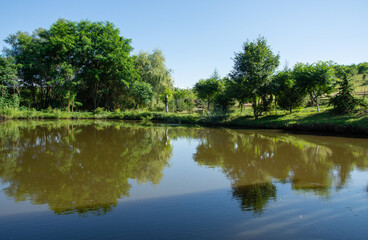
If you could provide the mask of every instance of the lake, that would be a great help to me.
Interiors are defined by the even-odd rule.
[[[0,123],[0,239],[318,239],[368,239],[368,139],[305,135],[273,130],[248,130],[160,125],[145,126],[121,121],[66,120],[62,121],[9,121]]]

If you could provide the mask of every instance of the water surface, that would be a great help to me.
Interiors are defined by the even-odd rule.
[[[179,239],[366,239],[368,214],[368,139],[302,135],[276,131],[215,129],[174,126],[143,126],[117,121],[85,121],[11,121],[0,124],[0,239]]]

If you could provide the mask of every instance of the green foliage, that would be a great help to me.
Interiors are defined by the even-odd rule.
[[[133,60],[130,56],[131,49],[130,40],[121,37],[118,29],[111,22],[96,22],[84,21],[76,22],[60,19],[48,29],[38,29],[31,35],[21,32],[9,36],[6,41],[11,47],[6,53],[15,58],[17,64],[21,64],[20,75],[24,82],[24,87],[30,90],[32,100],[32,106],[39,108],[45,108],[49,106],[67,108],[73,107],[74,102],[79,102],[87,109],[94,109],[101,106],[110,109],[115,108],[120,95],[124,93],[126,84],[139,78],[138,72],[134,67]]]
[[[201,79],[200,81],[195,84],[194,89],[195,93],[197,94],[198,98],[204,101],[207,101],[207,115],[209,115],[209,111],[210,105],[212,101],[219,92],[221,90],[222,84],[217,72],[216,70],[209,79]]]
[[[368,73],[368,62],[366,62],[358,64],[358,73],[361,74]]]
[[[134,56],[134,63],[135,67],[138,71],[142,81],[151,85],[154,95],[154,101],[155,105],[160,100],[165,103],[166,108],[169,100],[165,98],[170,96],[171,89],[173,88],[173,81],[171,77],[171,70],[168,69],[165,64],[165,59],[161,50],[155,49],[152,54],[145,52],[141,51],[138,55]]]
[[[334,73],[334,68],[332,62],[323,62],[321,61],[316,63],[311,64],[307,64],[299,63],[294,66],[293,73],[294,77],[299,88],[308,93],[311,99],[316,103],[317,107],[317,111],[319,112],[319,100],[322,95],[326,94],[330,94],[333,90],[335,85],[336,79]]]
[[[234,87],[237,91],[236,98],[242,104],[249,100],[251,100],[255,118],[258,119],[258,116],[262,114],[265,108],[259,107],[262,103],[262,99],[266,99],[264,91],[266,85],[270,83],[272,74],[279,64],[279,55],[274,55],[267,43],[265,38],[259,37],[258,39],[252,42],[248,41],[243,44],[243,50],[235,54],[234,61],[234,67],[230,74]]]
[[[2,86],[11,87],[15,87],[19,85],[20,84],[16,81],[18,80],[17,71],[18,68],[13,58],[9,57],[4,57],[0,56],[0,85]]]
[[[339,82],[340,87],[338,92],[335,96],[330,99],[330,104],[333,105],[334,111],[339,114],[343,114],[351,112],[355,110],[359,105],[363,105],[363,100],[359,99],[354,96],[354,88],[347,75],[346,73]]]
[[[354,75],[358,74],[358,66],[354,64],[352,65],[346,65],[348,66],[342,65],[337,65],[337,64],[333,66],[334,68],[335,76],[339,78],[341,78],[346,74],[350,76],[354,76]]]
[[[302,105],[306,95],[304,91],[296,84],[296,81],[293,76],[293,72],[290,70],[285,70],[276,74],[273,78],[273,82],[275,85],[275,89],[274,93],[276,97],[276,101],[278,105],[283,109],[289,110],[291,114],[293,108],[294,109]]]
[[[0,98],[0,108],[4,109],[5,108],[11,108],[15,109],[19,107],[20,100],[17,94],[9,94],[6,88],[1,88],[2,95]]]
[[[224,78],[220,81],[221,83],[221,87],[219,92],[215,97],[214,102],[216,111],[221,113],[224,114],[228,114],[232,105],[233,107],[235,103],[234,98],[234,93],[232,88],[231,87],[231,83],[229,79],[230,78]]]
[[[229,79],[221,79],[216,70],[208,79],[200,80],[193,89],[174,89],[170,70],[166,66],[162,51],[157,49],[150,53],[142,52],[135,56],[130,56],[132,49],[131,40],[121,36],[119,30],[111,22],[93,22],[85,20],[76,22],[63,19],[59,19],[47,29],[39,28],[31,34],[20,31],[9,36],[5,41],[11,48],[4,50],[5,57],[0,56],[0,89],[1,93],[0,106],[7,115],[16,117],[35,118],[81,118],[85,117],[106,118],[122,118],[128,115],[124,112],[116,111],[112,113],[115,109],[147,108],[151,111],[193,112],[195,103],[207,104],[207,114],[212,106],[216,115],[238,111],[231,109],[237,99],[242,115],[244,103],[251,102],[255,119],[271,109],[274,98],[281,108],[290,110],[298,107],[307,93],[316,104],[319,111],[319,99],[332,92],[335,83],[334,72],[339,78],[345,74],[354,77],[354,83],[360,83],[360,76],[362,80],[360,92],[365,90],[363,87],[368,69],[368,63],[346,65],[334,65],[330,62],[320,62],[312,64],[297,64],[289,77],[277,75],[272,83],[272,75],[279,63],[279,55],[273,54],[265,39],[260,37],[254,41],[248,41],[243,44],[242,51],[235,54],[234,66]],[[92,111],[103,108],[104,110],[95,116],[90,112],[72,112],[76,111]],[[42,110],[49,107],[54,110],[37,112],[30,109]],[[20,105],[26,108],[18,109]],[[177,117],[170,119],[176,121]]]
[[[194,101],[196,97],[194,93],[191,89],[184,89],[176,88],[174,89],[173,98],[175,110],[177,112],[187,111],[191,112],[193,110],[194,106]]]
[[[144,107],[148,105],[151,101],[153,96],[153,92],[152,87],[149,83],[138,81],[134,81],[136,82],[131,83],[129,87],[129,92],[132,97],[135,104],[135,107],[139,109],[140,107]]]
[[[17,74],[17,66],[16,66],[13,58],[7,57],[7,58],[0,56],[0,108],[17,108],[19,105],[20,100],[19,97],[19,88],[18,90],[19,84]],[[18,95],[13,92],[17,91]]]

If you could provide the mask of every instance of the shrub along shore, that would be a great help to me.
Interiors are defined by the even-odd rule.
[[[113,112],[109,111],[87,112],[67,112],[56,109],[39,111],[26,109],[4,109],[0,111],[1,120],[14,119],[27,119],[31,120],[50,119],[103,119],[126,120],[137,120],[144,124],[159,123],[196,125],[216,127],[248,128],[255,129],[277,129],[299,131],[322,134],[352,135],[362,137],[368,136],[368,117],[366,113],[354,113],[346,115],[336,115],[332,113],[330,108],[324,108],[318,113],[315,108],[310,107],[302,110],[289,113],[282,111],[269,115],[259,117],[257,120],[250,114],[251,109],[242,116],[236,113],[227,115],[218,115],[208,116],[204,114],[194,113],[190,114],[182,113],[172,113],[139,111],[117,111]]]

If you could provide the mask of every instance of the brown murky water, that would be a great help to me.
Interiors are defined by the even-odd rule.
[[[156,125],[147,127],[119,121],[11,121],[0,124],[0,239],[221,239],[366,239],[368,232],[368,139],[303,135],[274,131],[215,129]]]

